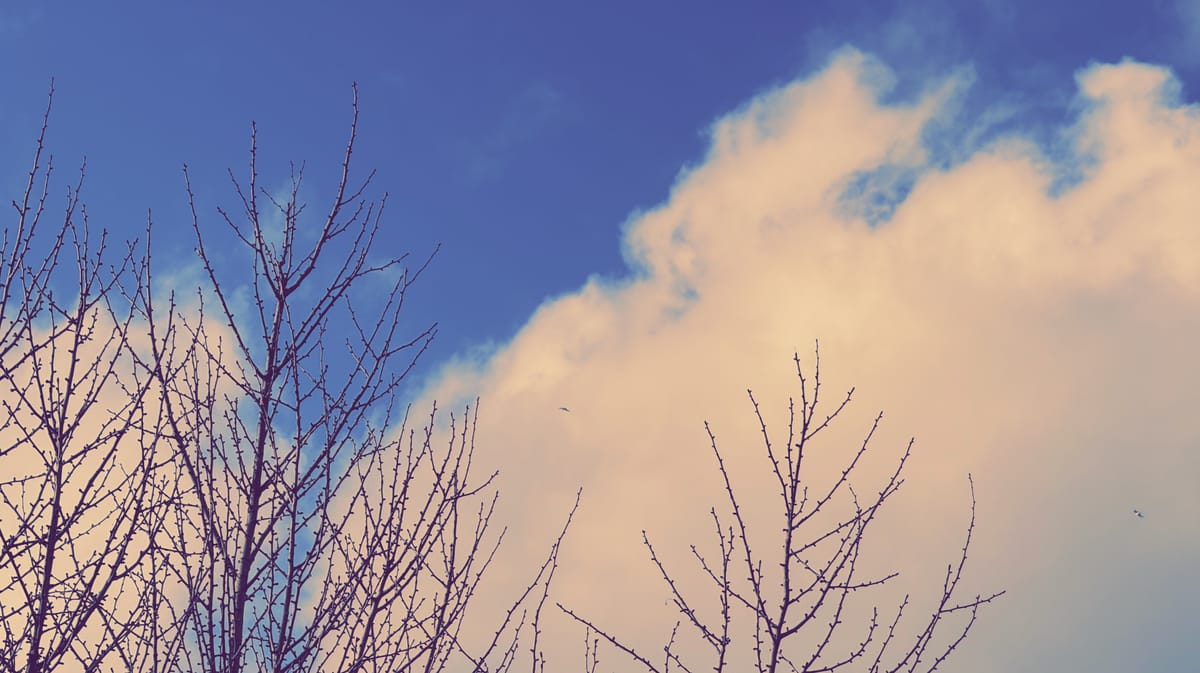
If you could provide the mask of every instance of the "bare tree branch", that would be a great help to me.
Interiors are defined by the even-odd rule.
[[[790,399],[786,443],[775,444],[753,393],[747,390],[758,423],[771,475],[779,488],[782,522],[776,548],[766,557],[758,553],[749,522],[709,423],[705,424],[733,523],[725,526],[715,507],[712,511],[719,563],[711,563],[695,544],[690,549],[708,586],[716,591],[716,613],[699,609],[694,599],[685,597],[682,584],[664,564],[643,530],[643,542],[685,623],[712,651],[712,670],[719,672],[752,654],[756,671],[774,673],[781,670],[823,673],[847,669],[861,660],[870,662],[870,671],[915,671],[924,663],[926,673],[931,673],[963,642],[975,621],[979,608],[1003,595],[1002,591],[959,603],[953,602],[964,570],[974,526],[975,498],[971,480],[971,517],[959,562],[949,567],[936,608],[907,651],[888,664],[885,655],[895,640],[908,597],[904,598],[881,641],[878,605],[871,606],[856,637],[847,631],[851,615],[861,614],[868,593],[898,577],[897,571],[864,579],[858,575],[863,542],[879,511],[904,483],[901,475],[914,446],[911,439],[881,488],[864,502],[851,484],[851,477],[866,455],[883,416],[877,415],[866,436],[828,487],[818,490],[815,499],[809,498],[808,487],[813,478],[804,467],[807,447],[849,405],[854,389],[827,415],[819,411],[820,379],[818,350],[815,373],[809,381],[795,356],[800,389],[799,405]],[[617,636],[561,605],[567,615],[650,672],[661,670]],[[679,624],[665,646],[664,671],[673,664],[686,671],[689,665],[675,652]],[[945,643],[935,638],[955,614],[965,614],[957,635]],[[740,579],[731,576],[728,569],[736,548],[746,571]],[[840,515],[830,510],[845,501],[850,512]],[[734,646],[740,643],[741,659],[734,657]]]

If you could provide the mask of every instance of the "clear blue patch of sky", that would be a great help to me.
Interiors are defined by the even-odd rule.
[[[442,242],[440,256],[410,299],[414,326],[437,320],[442,328],[426,368],[477,343],[509,337],[544,298],[576,287],[592,274],[624,273],[618,235],[628,214],[663,201],[681,168],[704,158],[710,122],[759,92],[820,68],[833,50],[848,43],[876,55],[898,74],[887,100],[908,100],[935,79],[969,66],[976,76],[955,117],[970,125],[991,114],[978,141],[1016,130],[1048,143],[1072,117],[1073,73],[1090,62],[1134,58],[1172,65],[1183,81],[1185,99],[1194,100],[1200,63],[1189,24],[1175,1],[1079,3],[929,0],[922,2],[666,2],[342,3],[46,3],[24,0],[0,9],[0,180],[7,199],[21,183],[49,78],[56,78],[57,94],[50,140],[64,178],[88,155],[86,196],[93,222],[125,237],[139,235],[148,209],[154,209],[160,258],[176,261],[190,257],[191,243],[180,165],[190,164],[206,226],[217,226],[214,204],[234,205],[225,169],[244,174],[250,120],[258,121],[262,185],[273,190],[287,185],[288,160],[307,160],[306,194],[315,211],[325,208],[346,136],[352,80],[360,85],[362,116],[357,161],[360,175],[377,168],[376,190],[391,192],[383,252],[424,254]],[[888,184],[894,199],[905,194],[904,179]]]
[[[919,172],[915,167],[892,164],[885,164],[873,170],[857,172],[850,176],[840,197],[838,205],[843,216],[861,220],[872,226],[877,226],[889,220],[898,206],[908,195],[915,184]]]

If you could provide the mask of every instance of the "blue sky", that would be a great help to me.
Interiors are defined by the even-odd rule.
[[[880,57],[896,71],[901,98],[931,75],[971,66],[978,78],[967,103],[1006,101],[1015,115],[1005,123],[1031,132],[1065,120],[1074,87],[1071,74],[1088,63],[1130,57],[1172,65],[1189,96],[1200,61],[1189,51],[1184,16],[1173,3],[1093,3],[1082,16],[1073,3],[981,2],[851,3],[819,2],[677,3],[506,2],[473,4],[292,2],[287,5],[131,2],[118,9],[91,3],[7,3],[0,13],[3,98],[0,102],[0,152],[9,157],[27,157],[50,77],[58,87],[51,139],[61,169],[88,157],[87,203],[96,221],[123,235],[136,235],[149,207],[162,225],[158,240],[170,248],[170,229],[185,216],[180,167],[186,161],[195,173],[203,205],[228,199],[224,170],[244,167],[249,120],[259,123],[266,176],[285,180],[287,160],[306,160],[313,190],[328,182],[347,124],[351,81],[361,86],[363,119],[358,168],[378,170],[377,189],[390,191],[394,234],[386,244],[418,254],[444,244],[425,291],[414,297],[413,314],[443,326],[428,366],[473,344],[510,337],[545,297],[570,290],[591,274],[622,275],[619,228],[630,214],[663,201],[681,168],[703,159],[710,123],[757,93],[822,66],[833,50],[848,43]],[[20,177],[23,162],[9,161],[4,168],[9,185]]]
[[[186,268],[192,247],[181,166],[188,163],[203,215],[234,200],[224,171],[244,172],[250,120],[257,121],[264,187],[284,187],[289,160],[307,160],[306,200],[322,204],[339,165],[350,115],[350,82],[359,83],[361,115],[357,168],[390,196],[384,253],[442,251],[411,299],[413,327],[437,321],[441,331],[410,394],[452,402],[483,396],[479,443],[505,472],[511,554],[498,567],[537,555],[579,485],[588,493],[563,558],[562,599],[651,635],[661,615],[626,607],[659,589],[639,546],[642,527],[685,550],[689,534],[705,529],[711,474],[701,420],[710,419],[748,480],[758,456],[744,392],[752,386],[777,424],[795,387],[790,358],[820,337],[831,388],[858,384],[862,406],[835,437],[852,441],[878,409],[888,410],[884,447],[918,436],[909,495],[884,536],[915,582],[932,581],[960,546],[966,472],[974,473],[980,506],[974,590],[1009,589],[950,670],[972,671],[1175,671],[1193,662],[1200,584],[1200,433],[1195,422],[1200,328],[1199,177],[1200,4],[1182,1],[1119,2],[812,2],[651,2],[359,3],[123,3],[119,12],[93,3],[7,3],[0,13],[0,187],[7,199],[22,185],[50,78],[57,88],[49,142],[64,177],[87,155],[86,196],[92,223],[122,237],[141,236],[147,209],[154,211],[157,258]]]

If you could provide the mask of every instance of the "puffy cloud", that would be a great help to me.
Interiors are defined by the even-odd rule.
[[[559,598],[647,648],[661,642],[674,622],[639,537],[644,527],[679,574],[689,573],[687,543],[710,541],[707,511],[723,497],[702,422],[709,420],[755,516],[768,517],[773,493],[746,387],[753,388],[774,433],[784,432],[788,397],[798,393],[791,353],[811,368],[813,339],[821,341],[823,393],[833,404],[850,384],[859,390],[848,412],[820,443],[812,478],[821,484],[858,444],[878,408],[887,412],[864,483],[891,465],[912,433],[917,437],[908,481],[879,535],[876,559],[907,571],[897,582],[917,594],[937,591],[945,564],[957,554],[967,516],[966,473],[974,473],[980,509],[966,592],[1008,588],[1010,594],[986,614],[954,663],[960,671],[1045,670],[1150,670],[1185,656],[1200,583],[1200,434],[1197,425],[1200,325],[1200,122],[1168,70],[1138,63],[1092,66],[1078,73],[1078,119],[1063,131],[1073,151],[1064,162],[1025,137],[1008,136],[949,160],[924,141],[933,122],[950,129],[964,122],[946,117],[966,75],[935,82],[912,101],[884,102],[892,77],[884,66],[855,50],[841,50],[820,73],[764,94],[714,124],[709,155],[681,175],[663,204],[626,222],[623,242],[631,270],[625,279],[591,278],[578,291],[546,301],[510,342],[479,357],[450,363],[424,393],[445,402],[482,395],[479,446],[499,467],[512,536],[496,579],[515,582],[550,539],[577,486],[585,487],[583,508],[568,540],[557,582]]]

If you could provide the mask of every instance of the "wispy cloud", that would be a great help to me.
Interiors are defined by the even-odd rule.
[[[555,87],[545,82],[536,81],[527,84],[511,95],[492,128],[479,144],[468,151],[471,157],[470,172],[475,179],[487,179],[500,174],[509,159],[508,155],[524,144],[536,141],[561,121],[569,106],[562,93]]]
[[[24,35],[34,24],[42,19],[43,11],[41,7],[11,7],[9,8],[0,8],[0,36],[15,38]]]
[[[1196,110],[1181,105],[1169,71],[1133,62],[1087,68],[1078,74],[1078,121],[1064,130],[1071,152],[1039,146],[1035,134],[1006,136],[953,161],[922,140],[933,119],[944,125],[948,102],[969,79],[961,75],[934,82],[910,101],[880,103],[888,70],[860,52],[842,51],[821,73],[758,97],[714,125],[709,156],[679,179],[662,205],[628,222],[623,242],[632,271],[627,279],[591,279],[576,292],[546,302],[509,344],[447,367],[425,393],[446,402],[483,395],[478,444],[500,466],[513,539],[504,562],[516,568],[539,552],[559,520],[544,513],[567,509],[578,484],[585,487],[584,504],[561,560],[560,597],[651,647],[674,623],[658,596],[663,592],[639,542],[644,527],[680,568],[687,564],[687,543],[707,540],[707,508],[722,497],[701,424],[711,422],[745,490],[762,494],[748,507],[767,512],[772,496],[744,389],[753,387],[772,424],[785,423],[787,396],[797,391],[789,357],[820,339],[825,385],[833,392],[856,384],[860,394],[851,414],[819,450],[828,469],[858,442],[877,409],[888,411],[878,450],[887,455],[916,433],[916,454],[904,495],[879,542],[881,558],[900,567],[914,592],[935,585],[961,541],[966,473],[975,473],[980,503],[972,592],[1004,586],[1011,594],[982,623],[956,663],[962,671],[1054,670],[1147,671],[1192,647],[1185,632],[1200,591],[1200,434],[1195,427],[1200,326],[1200,122]],[[1131,527],[1133,505],[1156,514]],[[1134,640],[1156,632],[1154,654]]]
[[[1200,63],[1200,16],[1200,3],[1195,0],[1175,0],[1171,6],[1175,13],[1177,30],[1171,38],[1174,43],[1175,56],[1183,63],[1194,66]]]

